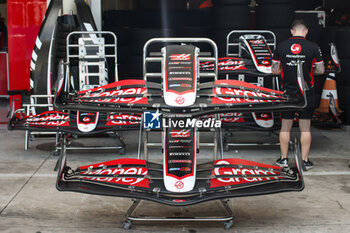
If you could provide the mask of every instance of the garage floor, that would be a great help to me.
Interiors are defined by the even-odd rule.
[[[89,195],[77,193],[59,192],[55,189],[56,174],[53,170],[57,157],[50,155],[53,145],[54,138],[45,139],[37,138],[31,142],[29,151],[24,151],[24,132],[8,132],[6,128],[2,126],[0,133],[0,232],[125,232],[121,224],[124,219],[125,212],[131,203],[130,199]],[[228,231],[223,228],[222,223],[134,223],[128,232],[187,232],[191,233],[200,232],[350,232],[350,129],[321,131],[313,128],[313,140],[311,158],[315,165],[314,169],[305,173],[306,189],[301,192],[276,194],[272,195],[231,199],[229,204],[233,207],[236,216],[234,226]],[[211,215],[223,215],[223,211],[219,207],[218,202],[214,201],[184,208],[176,207],[170,207],[148,202],[144,202],[139,211],[140,215],[154,215],[181,216],[206,214]],[[268,163],[273,163],[279,155],[278,147],[262,148],[232,148],[229,152],[225,152],[225,156],[238,157]],[[74,166],[88,164],[97,161],[105,161],[115,158],[126,157],[110,151],[105,153],[97,152],[69,152],[69,162]],[[127,154],[136,156],[135,132],[129,132],[125,134],[127,145]],[[250,131],[249,133],[235,133],[234,136],[251,140],[258,140],[268,136]],[[103,138],[98,140],[88,139],[72,142],[78,144],[91,144],[97,141],[106,145],[115,143],[113,138]],[[209,150],[202,150],[199,159],[209,159],[212,154]],[[155,160],[161,161],[159,150],[153,150],[151,156]]]

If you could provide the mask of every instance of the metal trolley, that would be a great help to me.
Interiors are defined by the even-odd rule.
[[[200,85],[200,78],[212,78],[213,81],[217,80],[218,76],[217,63],[218,56],[216,43],[211,40],[204,38],[155,38],[146,42],[143,49],[143,73],[145,81],[151,80],[162,82],[162,71],[155,73],[148,72],[148,65],[151,63],[163,64],[163,57],[161,52],[152,50],[155,45],[170,44],[182,44],[186,43],[199,45],[202,44],[210,45],[212,51],[201,51],[199,55],[198,63],[211,61],[215,63],[213,71],[207,72],[199,72],[198,77],[198,85]],[[123,223],[123,229],[129,229],[133,221],[146,222],[155,222],[159,221],[170,222],[189,222],[194,221],[203,222],[224,222],[225,229],[231,228],[233,224],[234,213],[229,204],[229,199],[224,199],[220,200],[226,216],[194,217],[167,217],[137,216],[136,212],[143,200],[137,199],[133,199],[133,203],[127,211],[125,215],[126,219]],[[149,161],[149,148],[162,148],[165,142],[149,142],[149,134],[155,131],[143,128],[143,118],[142,120],[139,133],[138,152],[138,160],[142,157],[141,152],[143,143],[143,156],[146,161]],[[201,147],[213,147],[213,160],[218,159],[218,149],[220,152],[220,157],[223,158],[223,144],[221,128],[216,128],[210,130],[214,137],[212,142],[200,142],[200,131],[196,130],[197,140],[197,151],[199,151]],[[214,118],[219,119],[218,114]]]
[[[65,88],[68,91],[79,91],[98,87],[109,83],[109,76],[113,77],[118,82],[117,55],[117,38],[112,32],[98,31],[80,31],[78,32],[71,32],[66,39],[66,61],[59,61],[59,75],[64,76],[67,80]],[[38,108],[50,110],[54,110],[54,95],[30,95],[28,100],[23,104],[23,108],[16,111],[16,113],[26,114],[27,116],[36,114]],[[121,154],[124,154],[125,148],[125,144],[121,135],[117,132],[106,132],[116,137],[120,145],[112,146],[70,146],[65,149],[72,150],[119,150]],[[47,135],[56,136],[56,144],[53,154],[57,156],[62,146],[59,141],[59,135],[62,132],[40,132],[25,130],[25,143],[24,147],[27,151],[29,147],[29,141],[37,135]],[[113,76],[108,74],[108,63],[114,66],[109,70],[114,70]],[[82,131],[79,135],[85,135]]]
[[[240,37],[244,35],[260,35],[264,37],[268,46],[274,50],[276,49],[276,38],[275,34],[271,31],[267,30],[234,30],[229,32],[226,39],[226,56],[231,57],[229,56],[243,57],[244,51],[244,47],[240,41]],[[253,146],[279,146],[279,142],[272,138],[276,134],[274,129],[269,130],[265,132],[267,137],[270,137],[271,141],[261,142],[260,143],[244,142],[239,143],[227,142],[229,137],[233,137],[234,133],[228,129],[224,136],[224,146],[225,151],[229,151],[230,147]],[[265,79],[271,79],[272,83],[272,89],[279,90],[279,80],[277,76],[257,76],[255,84],[259,86],[265,86]],[[243,81],[247,80],[245,74],[238,74],[238,80]],[[230,79],[230,74],[226,74],[226,79]]]

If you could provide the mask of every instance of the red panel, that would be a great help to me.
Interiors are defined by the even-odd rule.
[[[12,34],[8,36],[9,40],[9,70],[10,74],[9,85],[10,90],[22,90],[29,89],[29,80],[30,70],[29,65],[30,60],[26,58],[26,46],[25,48],[26,40],[26,34]],[[24,46],[18,46],[22,44]]]
[[[35,25],[41,25],[43,18],[44,14],[45,16],[46,8],[47,4],[46,1],[41,2],[39,1],[35,1],[33,2],[28,2],[26,5],[26,21],[28,26]]]
[[[20,1],[21,0],[14,1],[9,0],[7,1],[7,5],[8,25],[8,30],[10,33],[11,29],[13,29],[19,27],[24,27],[25,25],[25,3]]]
[[[6,59],[7,61],[6,54],[4,53],[0,53],[0,95],[7,95],[7,64]]]
[[[30,63],[32,51],[46,10],[46,0],[7,0],[8,20],[8,41],[9,63],[9,74],[10,78],[9,85],[10,90],[29,90],[30,67]]]

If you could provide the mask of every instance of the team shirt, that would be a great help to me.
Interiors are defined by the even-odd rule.
[[[307,40],[303,37],[295,36],[297,37],[292,37],[278,45],[274,53],[273,60],[281,62],[281,68],[282,88],[285,90],[294,90],[298,89],[297,72],[297,60],[301,60],[303,64],[303,70],[304,78],[310,89],[314,86],[313,65],[319,63],[323,63],[322,54],[320,49],[317,44]]]

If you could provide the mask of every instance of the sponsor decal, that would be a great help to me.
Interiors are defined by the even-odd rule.
[[[212,178],[210,188],[216,187],[227,186],[241,184],[256,182],[261,182],[265,181],[278,180],[279,178],[280,172],[272,170],[261,169],[241,168],[217,167],[212,170],[212,175],[216,176],[223,175],[233,175],[237,176],[242,175],[242,176],[247,175],[275,175],[277,176],[263,177],[237,177],[219,178],[213,179]],[[280,169],[279,167],[262,164],[256,163],[250,161],[238,159],[227,159],[215,161],[214,165],[236,165],[240,164],[241,165],[258,166],[262,166],[265,168],[269,168]]]
[[[176,167],[177,168],[169,168],[169,171],[180,171],[180,168]]]
[[[84,117],[83,120],[83,122],[89,122],[91,119],[88,117]]]
[[[184,83],[180,84],[172,84],[168,86],[170,87],[191,87],[193,86],[189,84],[185,84]],[[185,102],[183,101],[181,100],[181,102]]]
[[[177,139],[173,140],[169,140],[169,143],[192,143],[192,140],[180,139]]]
[[[192,63],[191,61],[187,62],[186,61],[183,61],[179,62],[169,62],[169,65],[191,65]],[[185,67],[184,69],[188,69],[192,69],[192,67],[189,68]],[[184,68],[183,67],[179,67],[179,69],[183,69]],[[173,69],[172,67],[168,67],[169,69]],[[177,69],[176,67],[175,69]]]
[[[175,145],[171,145],[170,147],[169,145],[169,149],[187,149],[191,147],[189,146],[185,146],[181,145],[179,146]],[[174,139],[173,142],[175,141]],[[178,141],[180,140],[175,140]]]
[[[158,110],[155,112],[144,112],[143,116],[144,124],[143,122],[143,127],[147,129],[160,129],[161,127],[161,114]]]
[[[253,44],[264,44],[263,40],[250,40],[250,43]]]
[[[178,96],[175,100],[176,103],[180,105],[184,104],[185,100],[185,98],[181,96]]]
[[[180,87],[182,85],[180,84],[173,84],[169,85],[169,87]]]
[[[178,203],[182,203],[186,202],[186,200],[180,199],[175,199],[172,201]]]
[[[180,171],[191,171],[191,168],[187,167],[182,167],[181,166]]]
[[[172,81],[175,80],[176,81],[181,80],[192,81],[193,79],[192,78],[180,77],[176,77],[174,78],[173,78],[168,79]]]
[[[177,71],[179,72],[172,71],[174,72],[169,72],[170,75],[191,75],[192,73],[191,72],[183,71]]]
[[[226,71],[233,70],[244,70],[247,68],[245,67],[244,66],[244,62],[241,60],[237,60],[227,59],[218,62],[218,70],[228,70]],[[213,70],[214,68],[214,63],[210,62],[206,62],[201,64],[201,69],[204,70]]]
[[[178,189],[182,189],[184,187],[184,183],[182,181],[178,181],[175,183],[175,187]]]
[[[174,54],[170,55],[170,60],[175,61],[173,60],[180,61],[186,61],[190,60],[191,56],[191,54]]]
[[[69,116],[63,115],[49,115],[51,116],[47,116],[39,117],[41,116],[28,118],[27,123],[30,125],[50,126],[69,126]]]
[[[171,136],[171,138],[190,138],[190,129],[183,129],[181,130],[173,130],[170,132]]]
[[[237,61],[229,60],[227,61],[219,62],[218,65],[218,69],[221,70],[234,70],[247,69],[244,66],[244,62],[242,61]]]
[[[256,53],[268,53],[269,51],[270,50],[264,49],[259,49],[261,50],[256,49],[255,52]],[[259,59],[258,57],[257,59]]]
[[[145,178],[141,177],[140,178],[126,177],[121,178],[112,176],[108,177],[83,177],[87,174],[104,175],[116,175],[114,176],[123,175],[141,175],[143,176],[148,174],[145,166],[146,164],[145,160],[133,159],[118,159],[114,160],[96,164],[83,166],[79,168],[82,172],[75,178],[80,179],[98,181],[103,182],[114,183],[126,185],[131,185],[141,187],[149,187],[149,180]],[[143,167],[133,167],[133,165],[137,166],[138,165],[143,165]],[[119,165],[129,165],[124,167],[119,167]]]
[[[80,100],[87,102],[91,102],[112,103],[148,103],[147,98],[148,97],[129,97],[131,98],[125,97],[119,97],[117,96],[138,95],[142,95],[147,93],[147,89],[145,88],[127,88],[129,89],[124,89],[109,91],[94,93],[85,92],[80,98],[83,98]],[[112,98],[103,98],[105,97],[114,97]],[[90,98],[95,98],[93,99],[88,99]],[[97,98],[101,97],[101,99]]]
[[[243,113],[223,113],[218,115],[220,116],[220,117],[223,123],[224,122],[230,123],[237,122],[245,122],[244,118],[243,117]]]
[[[134,178],[126,177],[128,178],[108,177],[84,177],[84,175],[147,175],[147,169],[145,168],[133,168],[135,167],[127,168],[119,168],[103,169],[104,165],[102,164],[98,167],[102,168],[97,170],[91,171],[85,171],[81,173],[80,178],[86,180],[97,181],[111,183],[126,185],[129,185],[141,187],[149,187],[148,183],[148,179],[142,178]]]
[[[189,152],[170,152],[169,155],[172,156],[189,156],[192,154]]]
[[[169,171],[187,171],[185,172],[191,171],[191,168],[187,167],[177,167],[173,168],[169,168]]]
[[[263,60],[262,63],[264,65],[270,65],[270,61],[267,60]]]
[[[224,95],[226,97],[216,97],[212,98],[212,104],[241,103],[254,103],[277,102],[285,101],[282,98],[283,92],[271,89],[266,88],[236,80],[219,80],[214,83],[217,84],[223,84],[237,86],[241,86],[256,90],[257,91],[252,91],[239,88],[217,87],[213,88],[213,94]],[[266,97],[270,99],[263,99],[258,97]],[[256,98],[249,98],[254,97]]]
[[[297,44],[293,44],[291,47],[291,52],[294,54],[299,54],[300,53],[302,49],[301,45]]]
[[[214,94],[233,95],[239,95],[243,97],[235,98],[229,98],[223,97],[213,98],[213,104],[214,102],[215,104],[214,99],[222,100],[220,101],[227,102],[243,103],[248,102],[273,102],[278,101],[278,96],[266,94],[261,92],[255,92],[247,90],[238,89],[230,88],[224,88],[216,87],[214,90]],[[276,100],[271,100],[255,99],[251,99],[248,97],[263,97],[276,98]]]
[[[106,125],[127,125],[140,124],[141,120],[141,115],[137,116],[139,115],[120,114],[115,114],[117,115],[109,115],[108,117],[108,121]]]
[[[192,163],[192,161],[190,160],[182,160],[178,159],[180,160],[169,160],[169,163]]]
[[[192,69],[192,67],[188,66],[171,66],[167,68],[170,70],[179,70],[179,69],[181,70]],[[174,64],[172,63],[175,63],[179,64],[179,62],[171,62],[168,64],[172,65],[176,65]],[[192,62],[188,62],[189,64]]]

